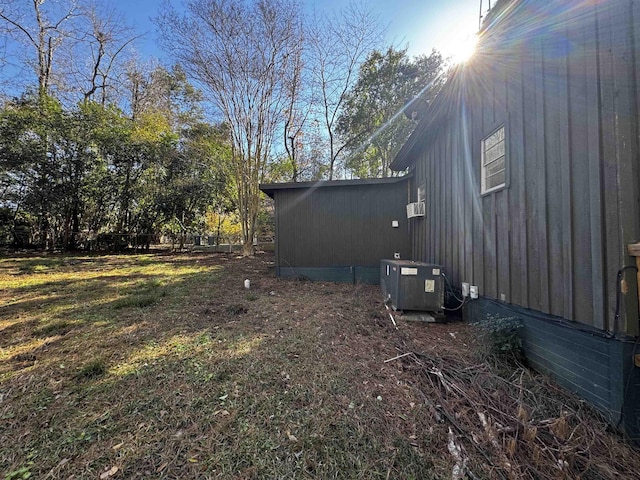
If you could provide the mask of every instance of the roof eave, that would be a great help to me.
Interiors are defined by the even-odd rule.
[[[340,180],[300,182],[270,183],[259,185],[260,190],[273,199],[274,191],[283,190],[295,189],[316,188],[322,188],[348,186],[365,185],[393,184],[407,180],[411,175],[403,175],[405,176],[378,178],[344,180]]]

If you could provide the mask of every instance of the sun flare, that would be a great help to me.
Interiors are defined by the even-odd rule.
[[[477,34],[469,34],[464,36],[459,36],[455,38],[451,38],[451,40],[446,47],[446,56],[450,57],[454,64],[459,64],[467,62],[472,57],[476,50],[478,39]]]

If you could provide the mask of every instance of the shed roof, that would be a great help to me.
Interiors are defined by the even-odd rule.
[[[345,180],[319,181],[300,182],[274,183],[260,184],[260,189],[272,199],[275,191],[293,189],[310,189],[336,187],[362,185],[394,184],[399,182],[406,181],[410,176],[406,175],[398,177],[376,178]]]

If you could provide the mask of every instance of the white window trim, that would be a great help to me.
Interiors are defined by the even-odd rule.
[[[495,128],[481,140],[481,163],[480,167],[481,185],[481,196],[504,188],[507,186],[507,163],[508,159],[507,144],[507,132],[504,123]],[[501,129],[504,131],[503,137],[504,147],[504,167],[505,177],[504,182],[489,189],[485,188],[486,181],[485,170],[486,172],[485,159],[485,141]]]

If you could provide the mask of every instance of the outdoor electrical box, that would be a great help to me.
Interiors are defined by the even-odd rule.
[[[444,307],[444,280],[442,266],[406,260],[399,260],[381,259],[380,282],[385,301],[390,303],[394,310],[406,310],[435,312],[442,315]]]

